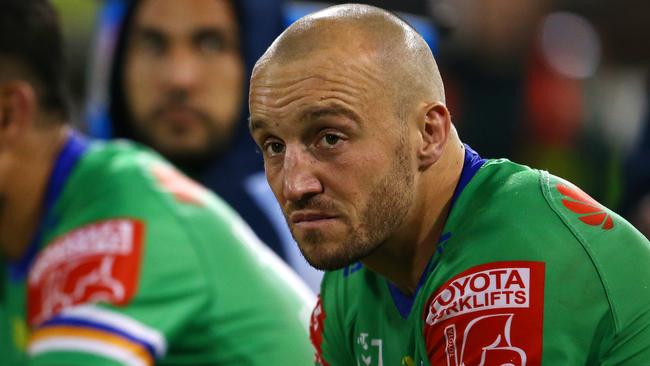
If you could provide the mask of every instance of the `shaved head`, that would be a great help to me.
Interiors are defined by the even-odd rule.
[[[408,24],[396,16],[380,8],[358,4],[347,4],[328,8],[301,18],[287,29],[271,46],[257,63],[253,73],[253,78],[276,65],[287,65],[344,51],[350,58],[359,57],[366,58],[375,65],[374,70],[377,77],[381,78],[384,90],[390,94],[397,105],[400,113],[414,102],[425,101],[445,101],[443,84],[433,54],[424,39]],[[345,64],[346,59],[341,59],[341,66]]]
[[[291,231],[307,261],[316,268],[330,270],[364,259],[381,257],[381,248],[412,239],[408,222],[421,220],[421,208],[437,190],[449,188],[444,182],[445,177],[456,172],[446,169],[447,161],[457,157],[444,153],[451,124],[448,111],[444,104],[444,89],[435,60],[427,44],[413,28],[393,14],[372,6],[352,4],[332,7],[302,18],[289,27],[271,46],[257,63],[251,79],[249,101],[251,134],[262,152],[267,179],[284,213]]]

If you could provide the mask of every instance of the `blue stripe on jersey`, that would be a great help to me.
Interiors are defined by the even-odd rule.
[[[363,268],[363,266],[361,262],[357,262],[345,267],[343,273],[344,277],[348,277],[349,275],[354,273],[358,271]]]
[[[485,164],[486,160],[482,158],[472,149],[466,144],[464,144],[465,150],[465,155],[463,167],[460,178],[452,198],[450,212],[457,200],[460,195],[469,182],[474,176],[479,169]]]
[[[410,313],[415,299],[420,289],[424,284],[428,276],[436,267],[439,261],[439,257],[434,261],[430,261],[419,281],[415,292],[412,297],[404,294],[394,285],[387,281],[389,290],[394,303],[402,318],[407,319]],[[438,242],[437,250],[441,253],[446,242],[453,235],[449,232],[442,235],[441,236]]]
[[[57,316],[45,322],[37,328],[41,329],[54,326],[62,326],[62,325],[75,327],[86,328],[107,332],[121,337],[133,343],[136,343],[143,346],[149,353],[153,359],[157,358],[155,348],[151,344],[117,328],[106,325],[93,322],[83,319],[79,319],[72,317]]]
[[[404,319],[408,318],[414,303],[416,297],[420,289],[428,276],[438,264],[438,260],[434,261],[430,261],[419,280],[415,293],[411,296],[405,295],[395,286],[391,283],[387,281],[388,288],[394,303],[399,313]],[[463,166],[459,181],[452,197],[451,203],[450,212],[463,190],[474,176],[478,170],[482,167],[486,160],[481,158],[475,151],[465,144],[465,154]],[[446,243],[453,233],[449,232],[441,235],[438,241],[437,251],[441,254]]]

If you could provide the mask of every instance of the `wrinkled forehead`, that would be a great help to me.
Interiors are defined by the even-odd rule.
[[[348,52],[342,49],[317,52],[300,59],[288,61],[271,57],[262,65],[257,67],[252,77],[250,94],[251,100],[262,97],[274,99],[279,99],[288,93],[299,94],[311,94],[325,93],[347,95],[370,96],[371,92],[381,87],[385,81],[382,70],[378,68],[373,55],[363,52]]]
[[[348,120],[364,126],[364,121],[377,119],[377,114],[384,114],[389,105],[386,98],[383,78],[372,59],[367,57],[344,58],[339,54],[321,54],[288,63],[280,62],[276,63],[272,61],[257,69],[251,81],[249,101],[251,131],[286,127],[295,128],[309,128],[309,125],[301,122],[313,121],[322,116],[341,116]]]

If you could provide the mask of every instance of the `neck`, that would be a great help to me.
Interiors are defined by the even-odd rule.
[[[422,174],[419,186],[419,190],[414,199],[415,203],[395,236],[387,241],[374,253],[362,261],[367,268],[385,277],[407,295],[412,295],[416,292],[419,281],[437,247],[438,240],[444,227],[450,208],[453,195],[460,178],[464,161],[464,147],[454,133],[438,162]]]
[[[1,202],[0,211],[0,249],[5,257],[10,260],[16,260],[22,257],[27,249],[40,222],[43,199],[54,163],[67,138],[69,128],[64,124],[51,127],[40,127],[34,131],[27,133],[22,142],[16,145],[11,157],[10,168],[11,175],[0,195]]]

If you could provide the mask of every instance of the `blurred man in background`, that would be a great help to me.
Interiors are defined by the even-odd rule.
[[[124,137],[136,140],[152,147],[187,173],[224,198],[251,226],[262,240],[285,260],[315,289],[320,282],[321,274],[308,266],[297,250],[264,177],[263,168],[250,138],[246,132],[245,114],[247,80],[252,65],[282,28],[281,1],[253,0],[241,1],[219,0],[145,0],[139,1],[111,0],[104,12],[105,19],[100,25],[99,46],[91,89],[91,134],[100,137]],[[100,79],[105,75],[109,75],[107,80]]]
[[[316,301],[297,277],[255,237],[246,224],[224,203],[148,150],[129,143],[92,143],[71,130],[62,83],[62,49],[57,17],[47,0],[0,0],[0,347],[3,365],[305,365],[313,358],[305,324],[310,306]]]

